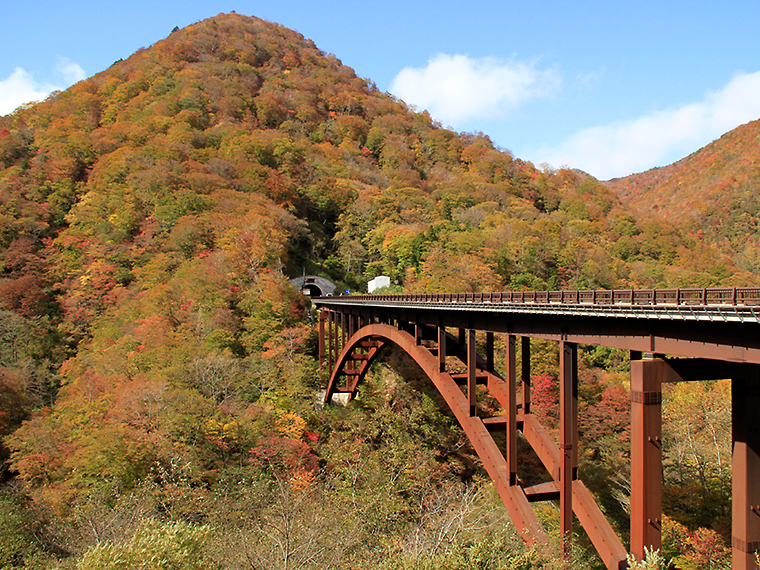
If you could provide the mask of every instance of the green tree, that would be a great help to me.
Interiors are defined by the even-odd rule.
[[[167,522],[149,521],[140,528],[131,539],[121,544],[101,543],[90,549],[76,566],[77,570],[204,570],[215,568],[215,564],[208,554],[207,548],[211,535],[211,528],[204,526],[195,526],[182,522]]]

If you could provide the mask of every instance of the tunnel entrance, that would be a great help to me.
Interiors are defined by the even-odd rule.
[[[301,276],[303,277],[292,278],[289,282],[292,286],[304,294],[313,297],[333,296],[336,286],[336,285],[323,277],[315,276]]]

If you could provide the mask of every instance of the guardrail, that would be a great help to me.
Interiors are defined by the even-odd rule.
[[[445,303],[524,304],[563,305],[578,305],[681,306],[760,306],[760,287],[748,287],[746,288],[700,288],[587,290],[571,291],[510,291],[483,293],[404,294],[398,295],[350,295],[351,300],[362,301]]]

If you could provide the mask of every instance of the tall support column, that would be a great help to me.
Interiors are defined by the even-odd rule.
[[[343,348],[348,344],[348,340],[353,336],[355,328],[355,316],[349,313],[345,315],[345,325],[343,337]],[[355,361],[349,360],[344,365],[346,372],[355,370]],[[346,388],[352,388],[351,384],[352,376],[346,374]]]
[[[530,400],[531,378],[531,368],[530,357],[531,353],[530,344],[530,337],[524,336],[521,341],[521,371],[522,393],[522,409],[525,414],[530,413]]]
[[[563,554],[568,556],[572,542],[572,524],[573,520],[572,501],[572,481],[577,478],[577,390],[578,386],[577,365],[577,344],[561,340],[560,345],[560,446],[562,455],[560,473],[560,528],[563,544]]]
[[[341,342],[336,356],[340,354],[340,352],[346,344],[347,340],[347,317],[346,313],[341,312],[340,317]]]
[[[494,364],[494,332],[486,332],[486,368],[488,372],[493,373],[495,369]]]
[[[334,358],[333,360],[334,348],[334,333],[333,329],[334,321],[334,314],[332,311],[328,311],[328,341],[327,345],[328,355],[328,378],[332,375]]]
[[[507,336],[506,367],[506,375],[508,403],[506,414],[507,418],[506,451],[507,466],[509,474],[509,485],[516,485],[517,455],[516,451],[517,441],[516,434],[517,430],[516,415],[516,336],[511,334]]]
[[[319,352],[319,367],[320,375],[324,375],[325,355],[325,316],[324,311],[320,310],[318,312],[318,330],[319,334],[318,339],[319,344],[318,348]]]
[[[476,416],[476,331],[473,329],[466,329],[467,368],[468,372],[467,385],[467,392],[469,404],[469,412],[471,417]]]
[[[439,324],[438,329],[438,352],[439,372],[446,372],[446,343],[447,342],[445,325]]]
[[[662,450],[661,433],[662,381],[668,378],[669,366],[663,359],[647,359],[631,361],[631,553],[639,560],[644,560],[644,548],[657,549],[661,548],[662,485]]]
[[[733,472],[732,523],[733,570],[746,570],[758,568],[755,554],[760,551],[760,418],[757,413],[760,408],[760,378],[752,379],[736,379],[732,380]]]
[[[356,329],[356,317],[352,314],[347,314],[347,333],[346,335],[348,339],[353,335]]]

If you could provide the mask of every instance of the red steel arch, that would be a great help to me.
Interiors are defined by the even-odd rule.
[[[337,357],[328,382],[325,401],[329,402],[336,393],[347,393],[354,398],[359,383],[379,349],[391,343],[399,347],[415,361],[430,379],[454,414],[489,474],[518,531],[526,542],[548,544],[548,537],[531,507],[529,497],[538,500],[538,496],[558,498],[562,492],[557,484],[540,485],[541,489],[524,489],[515,482],[514,443],[506,445],[513,448],[512,454],[499,448],[490,433],[500,429],[510,437],[509,423],[514,427],[511,431],[512,442],[518,423],[524,435],[555,479],[559,481],[563,454],[535,418],[518,409],[513,386],[495,373],[487,370],[482,360],[478,360],[474,350],[474,330],[472,335],[470,359],[480,365],[473,365],[466,394],[460,386],[463,375],[446,372],[438,353],[442,343],[445,355],[445,340],[440,340],[437,348],[426,347],[413,335],[397,327],[385,324],[370,324],[361,328],[348,339]],[[591,540],[608,568],[625,568],[626,550],[618,538],[582,482],[576,479],[568,482],[572,503],[572,509],[584,527],[598,529]],[[492,418],[480,418],[475,411],[473,390],[476,381],[486,385],[489,392],[501,403],[505,410],[514,410],[511,415]],[[338,387],[339,379],[346,376],[346,387]]]

